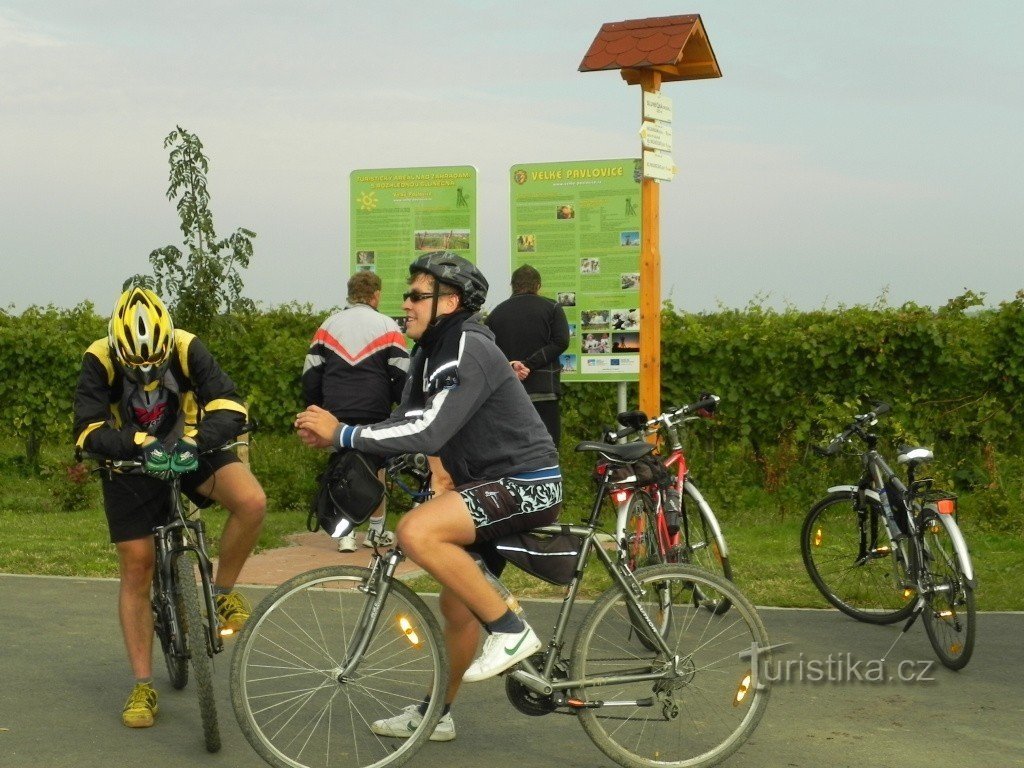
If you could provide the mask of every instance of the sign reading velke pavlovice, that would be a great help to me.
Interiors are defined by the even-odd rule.
[[[641,204],[640,175],[642,162],[636,159],[517,164],[510,169],[511,236],[510,257],[512,271],[525,263],[534,267],[542,274],[542,294],[563,306],[570,328],[570,346],[561,357],[563,381],[637,381],[639,377],[639,315]]]

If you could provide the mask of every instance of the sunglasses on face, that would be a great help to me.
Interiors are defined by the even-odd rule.
[[[403,300],[415,303],[436,297],[454,295],[450,292],[433,292],[425,293],[413,291],[403,293]]]

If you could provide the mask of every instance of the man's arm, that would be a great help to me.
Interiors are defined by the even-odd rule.
[[[325,327],[321,325],[311,342],[309,349],[305,358],[301,379],[305,405],[323,405],[323,395],[322,386],[325,358],[324,353],[325,349],[322,339]]]
[[[93,344],[85,354],[76,388],[74,402],[74,437],[77,448],[117,459],[130,459],[138,456],[143,442],[147,436],[145,432],[138,432],[132,427],[116,428],[114,417],[111,411],[109,382],[114,373],[105,341]]]
[[[543,368],[558,360],[560,354],[566,350],[569,344],[569,330],[567,320],[563,308],[556,303],[552,305],[552,311],[549,317],[549,324],[548,341],[537,350],[522,361],[526,366],[532,370]]]
[[[197,337],[193,336],[188,343],[187,355],[188,367],[186,373],[192,381],[196,396],[203,413],[197,427],[196,441],[200,450],[216,448],[229,442],[238,435],[248,416],[246,407],[236,392],[234,383],[221,369],[211,354]]]

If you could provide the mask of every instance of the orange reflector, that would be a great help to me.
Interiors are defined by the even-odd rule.
[[[955,643],[950,645],[950,652],[955,654],[959,654],[962,650],[963,646],[960,644]]]
[[[909,588],[905,588],[903,591],[903,597],[905,598],[909,598],[914,595],[914,590]]]
[[[936,502],[936,506],[937,510],[940,514],[951,515],[955,514],[956,510],[956,503],[954,499],[950,499],[941,499]]]
[[[222,637],[226,637],[230,636],[234,634],[234,630],[229,627],[221,627],[219,630],[219,635]]]
[[[747,673],[743,678],[738,685],[733,701],[733,706],[738,707],[744,700],[750,688],[751,680],[751,674]]]
[[[950,618],[954,615],[952,610],[944,610],[939,612],[939,617],[945,619]]]
[[[612,498],[616,504],[621,504],[628,500],[629,496],[629,492],[624,490],[616,490],[611,492]]]
[[[399,626],[409,643],[415,647],[419,647],[420,643],[418,636],[410,621],[404,617],[399,617]]]
[[[821,528],[817,528],[815,532],[813,542],[815,546],[820,546],[822,542],[822,532]]]

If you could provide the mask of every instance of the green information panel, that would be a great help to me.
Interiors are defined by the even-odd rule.
[[[544,294],[563,305],[571,332],[570,345],[563,357],[563,381],[637,381],[639,376],[639,268],[641,216],[640,161],[633,159],[514,165],[510,170],[511,232],[511,269],[529,263],[541,273]]]
[[[404,327],[401,295],[406,290],[409,264],[421,253],[437,250],[452,250],[475,263],[477,235],[476,194],[477,170],[470,166],[355,170],[350,175],[350,271],[373,270],[379,275],[383,284],[380,311],[393,317]]]

